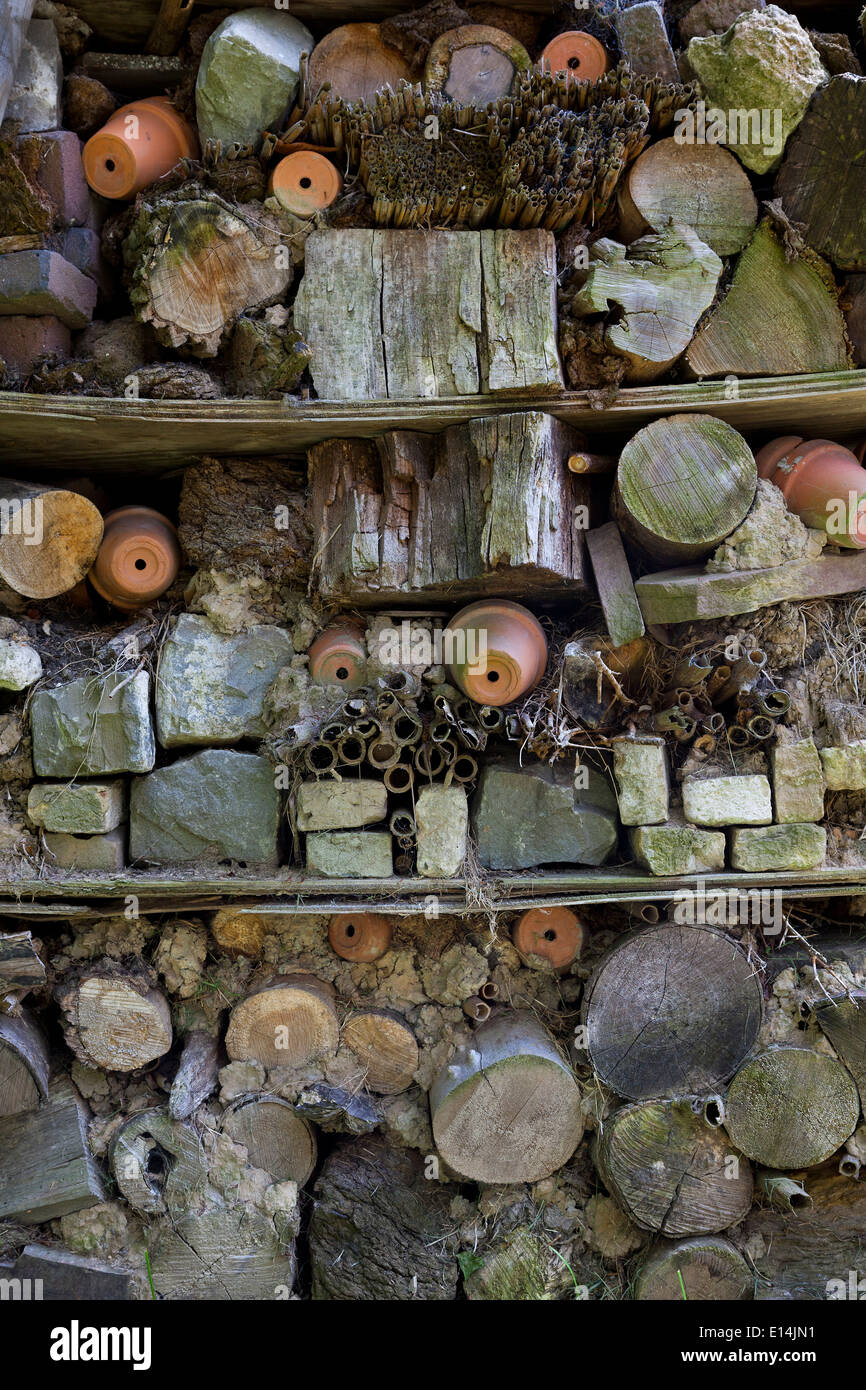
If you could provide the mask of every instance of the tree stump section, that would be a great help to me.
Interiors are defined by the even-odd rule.
[[[587,987],[583,1007],[590,1059],[600,1079],[620,1095],[633,1099],[703,1094],[714,1091],[736,1072],[757,1039],[762,1020],[763,998],[760,982],[741,947],[717,929],[665,923],[628,935],[616,943],[599,964]]]
[[[396,1012],[380,1009],[366,1009],[353,1012],[342,1026],[342,1040],[356,1056],[364,1069],[363,1084],[377,1094],[391,1095],[404,1091],[412,1084],[419,1060],[418,1046],[414,1034],[408,1024]]]
[[[86,1137],[87,1111],[74,1087],[64,1079],[52,1085],[47,1102],[35,1110],[0,1118],[0,1220],[38,1224],[93,1206],[105,1197],[98,1170],[91,1156]]]
[[[26,1013],[19,1012],[13,1015],[0,1014],[0,1117],[36,1109],[48,1093],[49,1061],[46,1043],[38,1027]]]
[[[382,40],[378,24],[365,22],[347,24],[332,30],[317,43],[309,60],[307,72],[308,88],[313,99],[325,82],[330,84],[331,94],[348,102],[362,101],[371,102],[377,91],[387,85],[396,90],[401,81],[412,81],[412,70],[401,54]]]
[[[226,1049],[231,1060],[256,1060],[266,1067],[301,1067],[312,1061],[335,1053],[338,1045],[339,1029],[333,986],[311,975],[294,974],[281,976],[250,994],[233,1009],[226,1037]]]
[[[726,1127],[732,1143],[753,1160],[771,1169],[790,1170],[811,1167],[826,1160],[850,1137],[857,1125],[860,1113],[859,1095],[853,1078],[840,1061],[807,1048],[783,1046],[746,1061],[731,1083],[726,1102]]]
[[[740,252],[753,234],[758,218],[758,205],[748,177],[739,161],[723,147],[706,144],[682,145],[671,137],[657,142],[644,151],[631,166],[618,191],[621,239],[629,244],[649,231],[660,232],[671,222],[691,227],[698,238],[720,257]]]
[[[628,248],[608,238],[598,239],[590,249],[590,271],[584,285],[571,302],[571,313],[579,317],[613,312],[617,317],[604,329],[604,341],[609,350],[627,358],[626,382],[646,384],[657,380],[677,361],[692,339],[697,322],[712,303],[723,268],[722,260],[687,225],[671,224],[660,233],[650,233],[633,242]]]
[[[339,1301],[441,1301],[455,1298],[459,1272],[457,1262],[446,1241],[455,1227],[450,1212],[451,1190],[426,1178],[424,1161],[416,1151],[392,1148],[379,1134],[340,1142],[326,1159],[315,1187],[309,1237],[313,1300]]]
[[[524,46],[510,34],[487,25],[464,25],[441,34],[431,45],[425,66],[424,83],[427,93],[440,95],[460,106],[484,107],[514,91],[520,76],[530,68],[531,60]]]
[[[862,185],[862,170],[866,146],[866,85],[862,78],[847,74],[835,76],[816,90],[804,117],[786,145],[785,157],[775,187],[791,220],[804,227],[807,241],[843,271],[866,271],[866,221]]]
[[[815,1009],[815,1016],[822,1031],[852,1076],[857,1086],[861,1102],[861,1108],[866,1114],[866,992],[853,990],[848,994],[839,996],[831,1001],[820,1003]]]
[[[708,1123],[689,1100],[653,1100],[623,1107],[606,1120],[596,1147],[596,1165],[606,1186],[640,1228],[671,1237],[717,1233],[741,1220],[750,1208],[753,1190],[752,1171],[745,1159],[731,1153],[731,1142],[723,1130]]]
[[[739,1301],[752,1299],[755,1277],[741,1254],[727,1241],[716,1237],[689,1239],[651,1251],[639,1270],[634,1287],[635,1301]]]
[[[745,517],[753,502],[757,485],[757,471],[753,454],[744,438],[727,423],[708,415],[686,414],[658,419],[637,432],[626,445],[620,457],[612,507],[624,535],[655,561],[682,564],[706,558]]]
[[[579,1089],[548,1032],[529,1014],[513,1011],[477,1028],[470,1046],[458,1048],[449,1064],[439,1072],[429,1092],[434,1139],[440,1156],[454,1173],[468,1180],[489,1183],[536,1182],[548,1176],[570,1159],[585,1129]]]
[[[277,1181],[292,1180],[302,1187],[310,1177],[317,1161],[317,1146],[314,1128],[304,1117],[298,1114],[290,1103],[275,1095],[240,1099],[226,1111],[222,1127],[232,1140],[246,1147],[250,1164],[269,1173]]]
[[[0,478],[0,578],[12,589],[26,597],[45,599],[65,593],[82,581],[94,563],[103,537],[103,520],[98,508],[86,498],[75,492]]]
[[[230,1206],[213,1206],[200,1213],[191,1213],[177,1222],[160,1224],[150,1253],[153,1280],[158,1297],[167,1300],[245,1300],[274,1300],[282,1289],[291,1290],[295,1276],[295,1261],[293,1245],[287,1248],[280,1243],[273,1223],[254,1208],[239,1204]]]
[[[191,1127],[173,1120],[164,1110],[152,1109],[136,1114],[121,1127],[112,1144],[110,1159],[112,1171],[121,1194],[135,1211],[149,1215],[185,1213],[194,1207],[202,1196],[206,1182],[206,1168],[201,1155],[199,1137]]]
[[[586,588],[585,560],[577,508],[590,509],[590,483],[568,469],[566,460],[583,437],[570,427],[539,411],[479,418],[432,436],[399,430],[375,440],[329,440],[314,446],[308,453],[314,582],[324,598],[364,607],[417,596],[453,603],[498,594],[512,595],[518,582],[523,599],[571,594]]]
[[[215,357],[226,334],[242,314],[279,302],[292,281],[291,259],[276,222],[256,204],[231,205],[215,194],[188,195],[157,195],[144,202],[122,250],[129,273],[129,297],[139,320],[152,324],[158,340],[171,348],[185,347],[198,358]]]
[[[56,997],[66,1019],[64,1031],[67,1043],[81,1062],[104,1070],[120,1072],[133,1071],[164,1055],[172,1045],[171,1011],[163,995],[151,987],[144,977],[115,968],[65,979],[57,990]]]
[[[684,362],[690,376],[704,378],[731,374],[749,377],[839,371],[849,366],[845,327],[838,294],[828,265],[808,250],[794,260],[786,260],[785,245],[769,220],[763,221],[738,260],[729,291],[707,318],[685,353]]]

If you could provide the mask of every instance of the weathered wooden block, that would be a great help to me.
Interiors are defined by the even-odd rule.
[[[306,241],[304,275],[294,306],[295,324],[312,351],[311,371],[318,394],[325,399],[403,399],[562,389],[563,382],[557,347],[555,243],[551,233],[543,231],[439,231],[352,229],[314,232]]]
[[[415,593],[455,602],[491,593],[510,594],[519,584],[521,599],[585,589],[585,556],[581,533],[589,514],[589,481],[567,469],[568,456],[579,444],[580,434],[549,415],[529,412],[480,418],[433,435],[399,431],[373,441],[329,440],[313,447],[308,454],[315,583],[323,596],[364,606]]]
[[[57,1249],[34,1243],[26,1246],[15,1262],[0,1267],[4,1277],[30,1282],[30,1297],[39,1301],[73,1300],[77,1301],[124,1301],[129,1299],[129,1274],[102,1262],[84,1257],[63,1249]]]
[[[48,1101],[38,1109],[0,1119],[0,1218],[15,1221],[39,1223],[91,1206],[104,1198],[100,1177],[87,1146],[85,1108],[72,1084],[63,1080],[51,1085]]]

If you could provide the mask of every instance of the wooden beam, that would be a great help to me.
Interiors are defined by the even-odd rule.
[[[0,1266],[3,1276],[32,1280],[32,1297],[41,1301],[124,1301],[129,1299],[129,1274],[104,1263],[75,1254],[69,1251],[34,1243],[26,1246],[15,1262]]]
[[[212,453],[219,456],[302,456],[311,445],[335,437],[371,438],[395,428],[436,432],[476,417],[531,409],[546,412],[587,432],[628,435],[662,414],[709,412],[742,430],[800,431],[809,437],[861,433],[866,404],[866,369],[839,372],[722,382],[657,385],[622,390],[608,409],[596,409],[588,392],[543,394],[529,400],[524,396],[441,398],[435,400],[318,402],[236,400],[198,401],[129,400],[0,392],[0,440],[5,468],[25,464],[30,472],[116,471],[120,459],[126,472],[160,473]]]

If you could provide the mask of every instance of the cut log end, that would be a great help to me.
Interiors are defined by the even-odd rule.
[[[384,1010],[358,1010],[349,1017],[343,1027],[342,1040],[356,1056],[364,1069],[364,1084],[371,1090],[380,1094],[396,1094],[407,1089],[411,1085],[418,1066],[418,1046],[412,1030],[398,1014]]]
[[[246,1147],[250,1164],[269,1173],[276,1181],[292,1180],[303,1187],[314,1170],[317,1158],[317,1144],[313,1126],[286,1101],[272,1095],[255,1098],[243,1098],[228,1110],[223,1123],[223,1130],[236,1142]]]
[[[0,578],[12,589],[26,597],[44,599],[66,593],[83,580],[95,561],[103,535],[103,521],[99,511],[90,501],[76,493],[65,490],[28,489],[22,484],[14,493],[0,480],[0,498],[5,504],[0,525]]]
[[[732,1142],[748,1156],[770,1169],[793,1170],[813,1166],[830,1157],[854,1133],[860,1114],[860,1100],[854,1080],[840,1061],[807,1048],[782,1046],[753,1058],[744,1064],[731,1083],[727,1100],[726,1126]]]
[[[719,1238],[697,1238],[682,1241],[652,1252],[640,1268],[635,1284],[634,1296],[637,1301],[739,1301],[752,1298],[754,1277],[742,1255],[729,1242]]]
[[[124,1072],[133,1071],[164,1055],[172,1046],[172,1029],[170,1009],[162,993],[119,973],[83,976],[61,995],[61,1004],[68,1019],[67,1042],[82,1060],[103,1070]]]
[[[268,986],[250,995],[234,1008],[226,1037],[226,1049],[231,1060],[255,1060],[267,1067],[297,1067],[336,1052],[339,1030],[332,986],[312,976],[300,974],[280,977]]]

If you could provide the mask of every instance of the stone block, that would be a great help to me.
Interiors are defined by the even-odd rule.
[[[391,837],[389,833],[373,831],[313,832],[306,837],[306,856],[308,873],[335,878],[389,878],[393,874]]]
[[[746,872],[761,872],[808,870],[820,867],[826,855],[827,837],[825,828],[811,823],[796,824],[791,823],[752,829],[736,829],[731,832],[731,864],[734,869]]]
[[[820,758],[812,737],[789,743],[776,743],[771,750],[771,763],[776,821],[783,823],[797,823],[822,820],[824,813],[824,777]]]
[[[120,828],[105,834],[82,836],[64,833],[46,832],[44,837],[49,859],[55,868],[88,872],[116,872],[125,866],[125,834]]]
[[[277,840],[281,800],[275,784],[275,769],[267,758],[232,750],[210,749],[192,755],[133,781],[130,798],[130,860],[134,863],[170,864],[194,861],[230,861],[271,868],[277,863]]]
[[[466,854],[468,826],[468,802],[465,790],[459,786],[430,785],[423,787],[416,799],[415,812],[417,828],[417,871],[420,876],[432,878],[452,878],[459,874]]]
[[[71,330],[56,317],[51,315],[10,315],[3,318],[0,330],[0,355],[8,370],[18,376],[29,376],[40,358],[53,353],[63,360],[69,356],[71,349]]]
[[[306,832],[347,829],[354,829],[383,820],[387,813],[387,792],[383,782],[375,779],[346,780],[339,782],[327,779],[302,782],[297,791],[297,824],[299,830]]]
[[[618,791],[618,809],[621,822],[627,826],[658,824],[667,821],[669,812],[669,777],[667,753],[663,739],[640,739],[618,738],[613,741],[614,770]]]
[[[19,122],[21,132],[54,130],[60,127],[62,118],[61,94],[63,77],[62,59],[56,29],[52,20],[37,18],[30,21],[18,61],[5,113],[6,120]]]
[[[28,817],[33,823],[50,831],[76,835],[100,835],[114,830],[126,819],[126,788],[123,779],[107,782],[36,783],[30,789],[27,807]]]
[[[773,819],[769,779],[762,775],[724,775],[701,778],[686,778],[682,785],[684,819],[696,825],[712,827],[743,825],[769,825]]]
[[[676,817],[664,824],[632,828],[630,832],[630,842],[635,861],[655,876],[661,877],[710,873],[725,868],[725,836],[723,832],[698,829]]]
[[[53,778],[95,777],[122,772],[146,773],[154,766],[155,746],[149,706],[150,679],[146,672],[139,672],[116,692],[118,676],[94,674],[36,693],[31,703],[31,720],[34,766],[38,776]]]
[[[0,255],[0,316],[34,315],[55,317],[69,328],[82,328],[91,321],[97,297],[97,287],[91,279],[57,252],[43,249],[15,251]]]
[[[547,767],[520,768],[515,762],[488,763],[483,767],[472,807],[472,820],[481,866],[492,869],[519,869],[552,864],[603,864],[617,844],[618,832],[615,797],[604,776],[592,770],[589,774],[589,788],[576,790],[572,774]]]
[[[853,740],[844,747],[829,747],[820,749],[820,756],[825,783],[828,790],[866,790],[866,740]]]

